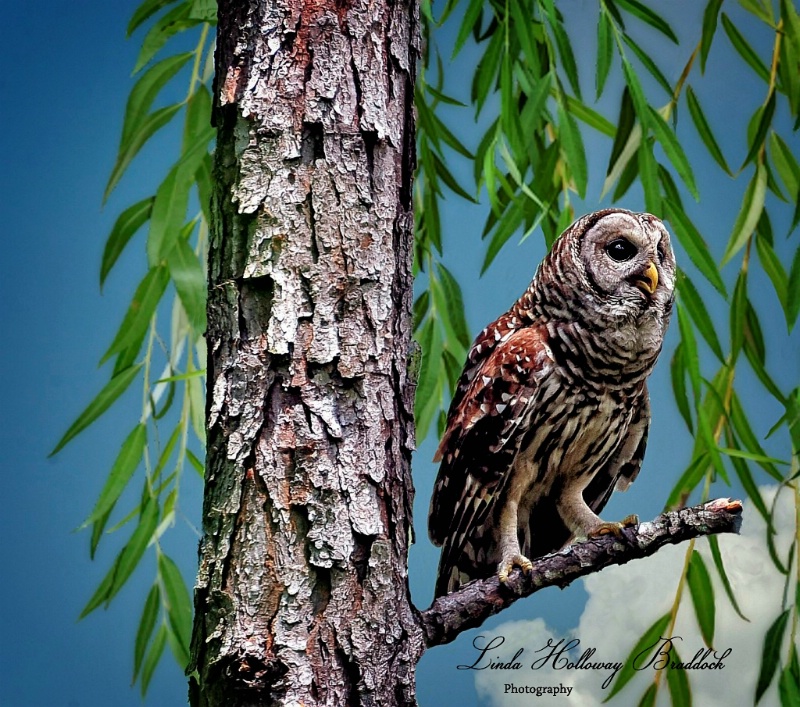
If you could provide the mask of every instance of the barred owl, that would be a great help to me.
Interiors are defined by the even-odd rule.
[[[571,540],[614,532],[639,521],[634,515],[618,523],[605,523],[598,517],[614,489],[625,490],[640,471],[651,415],[646,381],[659,355],[672,308],[676,268],[668,232],[655,216],[608,208],[578,219],[556,241],[525,292],[508,311],[482,331],[471,348],[450,407],[446,429],[434,459],[441,462],[430,507],[429,531],[432,541],[442,549],[435,595],[447,594],[471,579],[485,578],[496,572],[504,582],[515,565],[529,572],[532,559],[560,549]]]

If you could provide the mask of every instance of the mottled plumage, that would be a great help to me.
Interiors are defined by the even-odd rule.
[[[511,309],[482,331],[470,351],[450,407],[446,430],[434,460],[441,463],[430,507],[429,530],[433,543],[443,546],[435,595],[451,592],[467,581],[498,572],[503,581],[515,565],[529,570],[531,559],[562,548],[573,537],[618,531],[619,524],[603,523],[598,516],[615,488],[623,490],[637,477],[644,453],[650,417],[646,380],[660,352],[673,301],[675,263],[667,231],[656,217],[610,208],[581,218],[565,231],[542,262],[530,286]]]

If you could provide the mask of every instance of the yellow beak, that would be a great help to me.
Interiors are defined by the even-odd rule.
[[[644,272],[636,276],[633,284],[644,292],[651,295],[656,291],[658,283],[658,273],[654,264],[651,260]]]

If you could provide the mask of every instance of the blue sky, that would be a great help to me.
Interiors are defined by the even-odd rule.
[[[88,559],[88,534],[72,532],[87,515],[122,440],[140,413],[136,394],[126,396],[110,413],[52,460],[46,457],[68,424],[107,380],[108,371],[97,368],[143,271],[144,256],[134,243],[100,296],[97,276],[104,239],[121,209],[148,194],[172,161],[169,134],[145,151],[104,209],[100,200],[115,154],[138,44],[124,39],[124,28],[135,3],[45,1],[37,5],[4,2],[6,35],[0,49],[5,70],[0,77],[0,192],[4,197],[3,239],[6,244],[0,266],[4,343],[0,352],[6,387],[1,421],[5,579],[0,585],[0,693],[9,707],[142,705],[137,689],[129,687],[134,637],[142,602],[154,574],[148,559],[109,609],[78,623],[77,618],[123,539],[110,537],[94,563]],[[472,207],[454,197],[445,205],[445,261],[463,284],[469,325],[474,333],[508,307],[527,284],[545,250],[536,235],[518,247],[512,240],[484,278],[478,278],[483,252],[476,223],[482,225],[486,206]],[[643,519],[657,515],[674,478],[689,458],[692,446],[670,396],[668,358],[664,355],[652,380],[653,428],[642,476],[627,494],[615,496],[605,514],[610,520],[636,511]],[[724,38],[719,37],[709,62],[708,75],[727,72],[727,80],[713,88],[709,81],[692,80],[714,124],[725,128],[719,140],[731,163],[741,162],[746,119],[739,106],[758,102],[764,85],[743,69]],[[472,673],[454,668],[471,657],[474,631],[424,656],[418,670],[420,705],[494,704],[491,691],[477,694]],[[690,212],[719,258],[738,209],[745,182],[721,177],[684,121],[682,133],[696,162],[703,201]],[[425,516],[436,469],[430,461],[436,443],[430,438],[421,444],[414,461],[417,543],[410,558],[412,595],[421,608],[431,600],[437,553],[426,538]],[[553,631],[564,632],[578,627],[588,591],[579,583],[563,591],[547,590],[487,623],[480,632],[491,633],[501,623],[542,618]],[[186,518],[170,536],[170,550],[190,581],[195,571],[201,490],[198,483],[184,487],[181,506]],[[674,80],[699,33],[702,3],[670,2],[669,13],[683,44],[659,57],[669,79]],[[169,655],[155,675],[146,704],[158,707],[186,703],[186,682]],[[784,388],[798,383],[797,337],[778,336],[767,365]],[[744,365],[738,389],[763,435],[779,414],[773,407],[755,407],[764,398]],[[586,211],[596,208],[610,145],[589,139],[590,184]],[[782,326],[768,282],[755,278],[750,292],[767,292],[757,303],[768,337]],[[569,18],[571,28],[593,48],[593,1],[575,0]],[[471,52],[469,48],[453,67],[448,92],[467,98]],[[469,145],[478,139],[469,110],[450,110],[455,132]],[[710,295],[708,305],[725,333],[726,304]],[[578,54],[586,89],[591,86],[593,56]],[[643,202],[635,188],[620,206],[640,211]],[[616,114],[616,98],[599,106],[611,118]],[[753,26],[746,13],[730,9],[742,26]],[[756,29],[753,42],[769,42],[771,38]],[[639,36],[664,44],[644,28]],[[677,340],[674,325],[667,346]]]

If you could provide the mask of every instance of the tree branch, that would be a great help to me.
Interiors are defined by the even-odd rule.
[[[437,599],[421,615],[426,644],[429,647],[453,641],[462,631],[478,626],[487,618],[498,613],[516,601],[546,587],[556,585],[563,588],[578,578],[601,570],[609,565],[624,564],[632,560],[649,556],[668,544],[675,544],[704,535],[740,531],[742,504],[739,500],[719,499],[700,505],[662,514],[650,521],[622,530],[623,539],[607,535],[571,545],[561,551],[535,560],[532,572],[526,576],[516,569],[505,585],[496,577],[470,582],[455,592]]]

